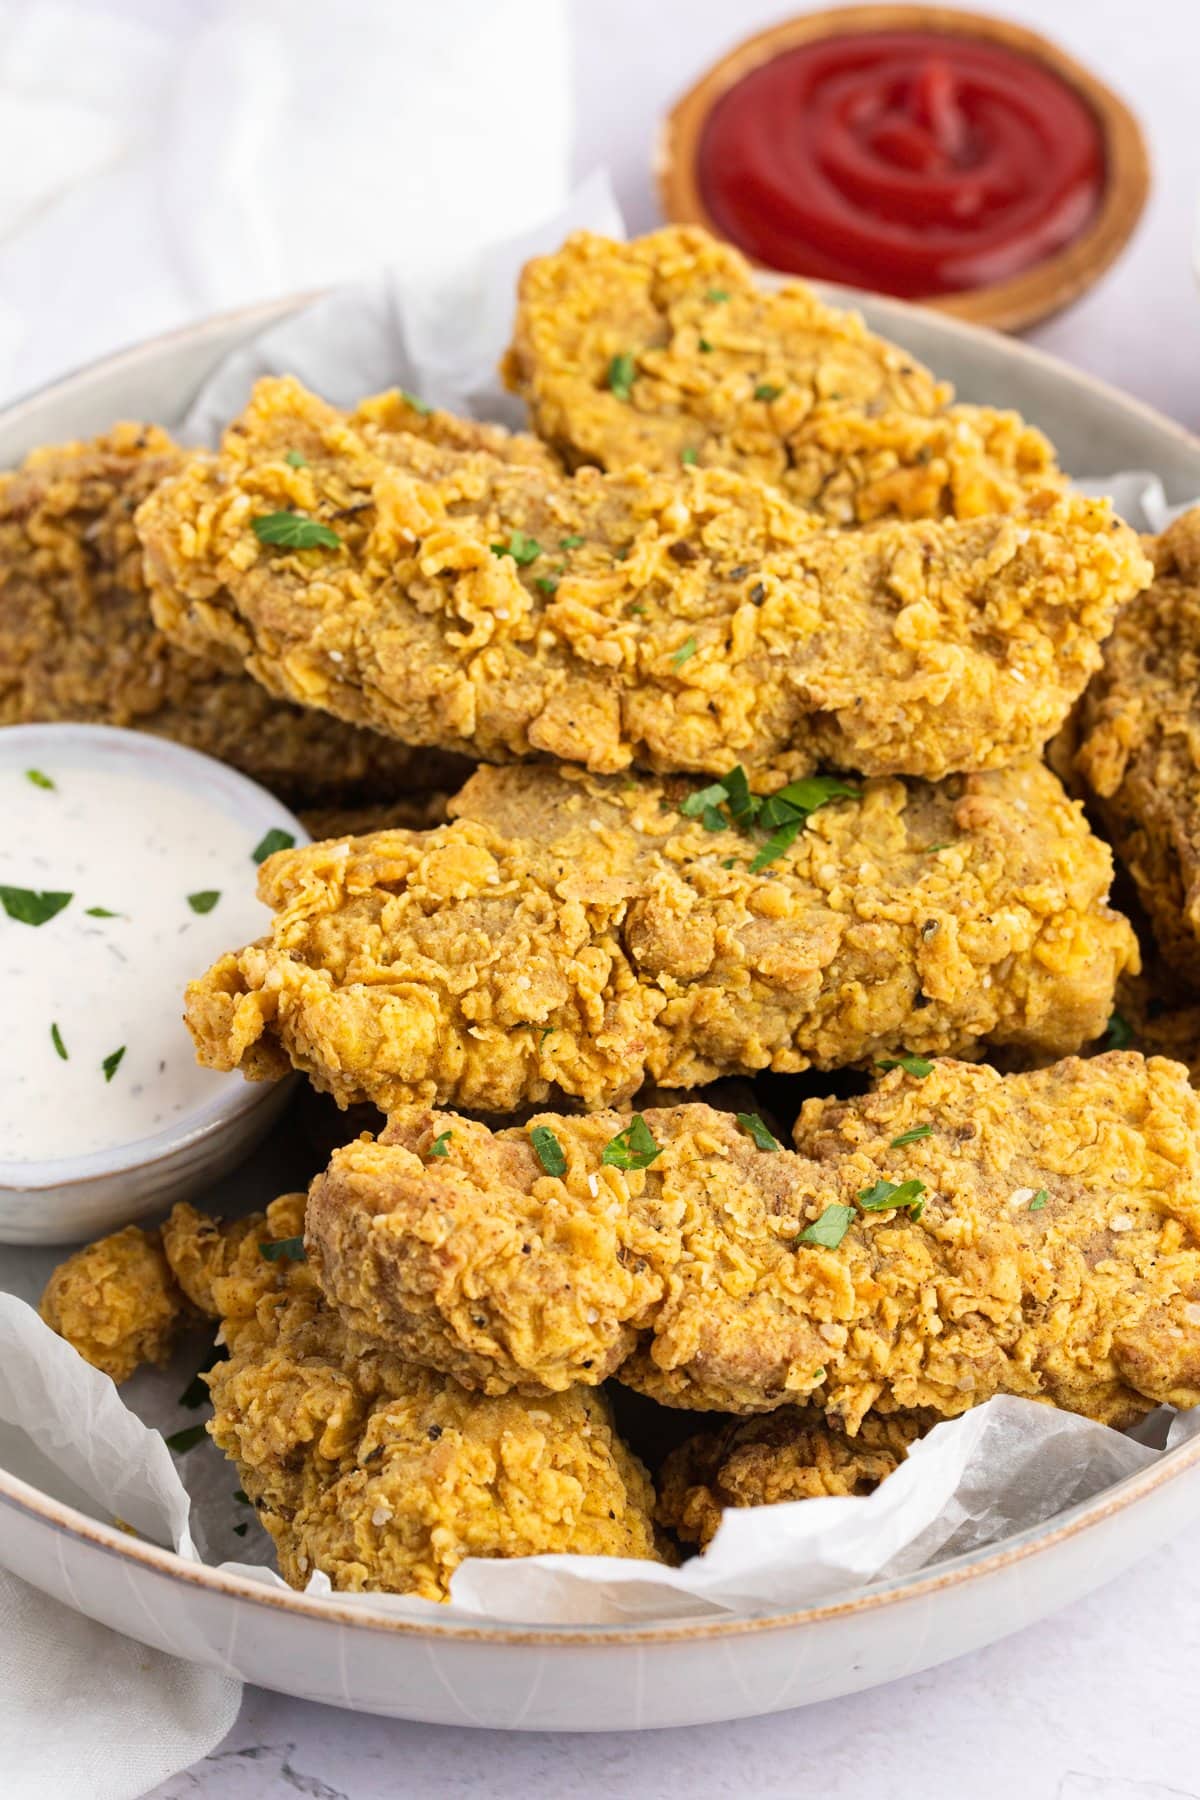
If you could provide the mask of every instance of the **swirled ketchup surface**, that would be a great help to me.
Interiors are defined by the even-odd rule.
[[[1046,65],[992,40],[925,30],[847,34],[801,45],[752,70],[718,99],[699,138],[696,177],[715,227],[755,259],[772,267],[910,297],[932,296],[1004,282],[1063,247],[1088,224],[1099,204],[1105,180],[1105,146],[1099,123],[1082,97]]]

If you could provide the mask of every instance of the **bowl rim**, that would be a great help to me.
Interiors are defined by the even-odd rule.
[[[649,1621],[642,1625],[552,1625],[396,1617],[364,1600],[351,1608],[337,1596],[309,1595],[185,1559],[172,1550],[131,1535],[53,1497],[0,1467],[0,1507],[18,1510],[63,1537],[178,1584],[321,1623],[409,1637],[541,1647],[598,1649],[633,1644],[677,1643],[820,1624],[876,1610],[978,1580],[1025,1561],[1126,1510],[1154,1490],[1167,1486],[1200,1463],[1199,1434],[1098,1494],[986,1550],[969,1552],[916,1574],[898,1576],[858,1594],[788,1611],[679,1621]],[[308,290],[228,310],[161,333],[88,362],[0,408],[0,427],[20,422],[23,413],[96,377],[151,362],[165,349],[223,338],[234,323],[263,330],[324,297],[326,290]],[[1192,454],[1200,454],[1200,437],[1148,404],[1032,345],[940,311],[936,314],[938,331],[967,344],[982,339],[1032,371],[1042,371],[1170,437]],[[886,329],[886,319],[927,318],[931,309],[889,296],[869,295],[830,283],[809,284],[834,303],[854,308],[869,298],[876,328]],[[788,279],[768,273],[763,278],[773,284]]]
[[[277,1084],[241,1082],[204,1098],[173,1124],[107,1148],[56,1157],[11,1160],[0,1158],[0,1198],[16,1200],[24,1196],[53,1196],[54,1190],[82,1190],[135,1170],[150,1169],[219,1134],[277,1096]],[[310,842],[309,834],[295,814],[265,788],[217,758],[151,734],[105,724],[67,720],[0,727],[0,746],[28,745],[34,757],[55,743],[73,742],[91,747],[100,755],[135,752],[139,763],[149,763],[178,775],[173,785],[211,793],[218,789],[246,801],[246,816],[268,813],[287,825],[300,845]]]
[[[1144,135],[1133,111],[1100,77],[1046,35],[1005,17],[936,4],[860,4],[817,10],[777,20],[720,53],[674,103],[660,125],[654,152],[653,176],[664,213],[673,222],[703,226],[725,241],[725,234],[717,232],[700,188],[695,153],[716,103],[748,73],[799,45],[824,38],[916,29],[934,35],[972,37],[996,43],[1038,61],[1084,99],[1103,137],[1107,163],[1100,203],[1093,218],[1078,235],[1055,252],[1006,280],[923,300],[922,305],[977,323],[1014,331],[1051,316],[1082,295],[1125,250],[1141,218],[1150,189],[1150,159]]]

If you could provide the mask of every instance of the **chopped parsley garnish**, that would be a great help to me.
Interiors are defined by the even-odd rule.
[[[686,447],[681,451],[680,460],[683,465],[688,466],[692,466],[697,463],[698,453],[696,449],[692,447]]]
[[[434,410],[416,395],[405,389],[399,389],[400,398],[413,410],[423,416],[427,416]]]
[[[0,885],[0,903],[10,919],[34,927],[40,927],[62,911],[72,900],[73,894],[69,892],[43,891]]]
[[[447,1129],[436,1136],[427,1154],[432,1157],[445,1158],[450,1154],[449,1145],[453,1134],[451,1129]]]
[[[103,1059],[102,1067],[106,1083],[111,1082],[126,1053],[126,1046],[121,1046]]]
[[[1030,1212],[1041,1210],[1048,1204],[1048,1194],[1046,1189],[1040,1188],[1030,1203],[1028,1209]]]
[[[891,1140],[890,1148],[898,1148],[926,1138],[931,1135],[933,1127],[929,1122],[912,1128]]]
[[[1123,1050],[1132,1043],[1134,1035],[1133,1028],[1120,1012],[1114,1011],[1110,1017],[1102,1045],[1103,1050]]]
[[[701,819],[707,829],[715,831],[728,822],[744,831],[767,830],[771,835],[748,866],[755,874],[774,861],[788,849],[813,812],[835,798],[857,798],[862,791],[833,777],[816,776],[799,780],[767,797],[752,794],[744,769],[739,765],[718,781],[688,795],[679,807],[684,816]]]
[[[252,530],[261,543],[290,550],[299,550],[318,547],[333,548],[340,546],[342,540],[339,534],[323,523],[293,511],[283,510],[256,518],[252,522]]]
[[[908,1209],[913,1220],[919,1219],[924,1209],[925,1183],[914,1178],[896,1185],[882,1178],[870,1187],[859,1191],[857,1197],[860,1205],[864,1211],[899,1209]]]
[[[576,534],[572,534],[559,539],[559,548],[566,551],[579,547],[585,542],[584,536]]]
[[[899,1068],[916,1078],[923,1079],[933,1073],[934,1063],[928,1059],[912,1053],[904,1053],[898,1057],[879,1060],[875,1066],[884,1071]]]
[[[302,1262],[307,1260],[302,1237],[296,1236],[285,1239],[259,1242],[259,1250],[264,1259],[270,1262],[285,1261]]]
[[[698,348],[701,353],[710,353],[712,350],[712,344],[706,339],[702,337],[698,341]]]
[[[855,1209],[850,1206],[836,1203],[827,1207],[816,1221],[801,1232],[797,1240],[797,1244],[807,1244],[832,1249],[838,1248],[855,1217]]]
[[[518,530],[513,530],[507,543],[493,543],[490,547],[493,554],[499,556],[510,555],[519,567],[528,566],[542,554],[541,545],[533,538]]]
[[[757,384],[754,390],[754,398],[759,401],[770,402],[779,397],[783,390],[780,386],[767,383]]]
[[[207,1435],[206,1425],[202,1422],[183,1429],[167,1437],[165,1441],[169,1449],[178,1454],[183,1454],[189,1451],[202,1441]]]
[[[661,1148],[655,1141],[643,1115],[637,1112],[626,1128],[614,1136],[604,1147],[601,1158],[602,1165],[628,1170],[638,1170],[648,1168],[661,1154]]]
[[[248,1522],[244,1521],[236,1524],[232,1527],[233,1533],[241,1538],[245,1536],[248,1530]]]
[[[308,466],[307,459],[298,451],[290,448],[286,453],[284,459],[287,465],[296,469]]]
[[[544,1171],[550,1176],[560,1177],[565,1173],[567,1165],[565,1154],[559,1141],[554,1132],[548,1127],[539,1125],[532,1128],[530,1133],[533,1149]]]
[[[221,896],[220,890],[203,890],[188,895],[187,900],[190,907],[195,913],[202,915],[210,913],[218,902]]]
[[[85,909],[87,916],[102,918],[114,918],[124,916],[112,910],[101,906],[94,906]]]
[[[70,1060],[57,1022],[52,1022],[50,1029],[50,1034],[54,1048],[61,1060]]]
[[[698,647],[695,637],[691,636],[684,643],[671,657],[672,666],[677,669],[695,655]]]
[[[27,780],[36,787],[47,790],[55,791],[56,783],[42,771],[35,768],[31,768],[25,771]]]
[[[241,1504],[248,1505],[252,1504],[249,1497],[243,1489],[240,1488],[234,1491],[233,1497],[235,1501]]]
[[[614,396],[623,401],[631,400],[632,386],[637,373],[633,356],[629,353],[620,353],[613,356],[609,364],[607,375],[607,384]]]
[[[736,1113],[736,1120],[750,1136],[758,1149],[764,1152],[780,1151],[780,1145],[759,1115],[748,1113]]]
[[[279,828],[272,828],[267,831],[251,853],[252,861],[259,866],[270,856],[278,851],[294,847],[295,839],[293,835]]]
[[[557,591],[559,584],[559,576],[544,576],[535,578],[535,586],[542,592],[548,596],[553,596]]]
[[[709,289],[705,295],[705,299],[709,302],[715,304],[723,303],[729,300],[729,295],[728,291],[721,289]]]

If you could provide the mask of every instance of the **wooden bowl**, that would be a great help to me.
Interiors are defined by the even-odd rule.
[[[919,30],[990,40],[1040,61],[1078,92],[1094,113],[1104,137],[1107,175],[1100,207],[1090,224],[1064,248],[1009,280],[970,290],[930,297],[922,303],[978,324],[1015,332],[1065,307],[1090,287],[1125,247],[1141,215],[1149,189],[1149,160],[1141,128],[1126,104],[1091,73],[1042,35],[1002,19],[949,8],[914,5],[866,5],[816,11],[769,28],[738,45],[705,73],[676,104],[665,121],[656,157],[656,173],[664,214],[672,222],[700,224],[719,235],[701,195],[696,169],[700,136],[718,99],[754,68],[803,43],[822,38],[889,30]]]

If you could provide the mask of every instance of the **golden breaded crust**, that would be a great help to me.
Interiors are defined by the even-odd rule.
[[[1022,517],[892,523],[859,533],[820,530],[770,486],[720,469],[606,475],[590,469],[564,480],[481,453],[467,455],[351,424],[290,380],[263,382],[216,457],[197,458],[150,497],[137,515],[158,624],[188,650],[235,659],[272,692],[403,739],[501,761],[545,755],[607,773],[631,766],[721,774],[739,760],[761,788],[824,765],[927,777],[997,767],[1042,750],[1097,665],[1116,610],[1150,575],[1136,538],[1101,501],[1049,496]],[[276,512],[301,512],[335,531],[337,543],[291,551],[259,540],[254,524]],[[281,451],[284,441],[301,444],[305,465],[292,468]]]
[[[143,1362],[163,1364],[169,1359],[177,1333],[192,1315],[183,1292],[175,1282],[158,1233],[132,1226],[85,1246],[53,1270],[38,1307],[45,1323],[70,1343],[90,1363],[120,1384]]]
[[[1103,667],[1084,695],[1076,725],[1075,765],[1094,796],[1101,817],[1120,858],[1131,873],[1163,956],[1190,987],[1200,991],[1200,507],[1182,516],[1154,544],[1154,586],[1124,608],[1104,652]]]
[[[297,813],[313,841],[369,835],[376,832],[395,829],[425,830],[444,823],[448,815],[449,795],[439,791],[407,795],[385,804],[353,807],[306,808]]]
[[[757,874],[749,867],[759,841],[682,816],[683,785],[606,781],[537,768],[481,770],[454,801],[455,822],[426,834],[397,832],[278,854],[262,866],[259,893],[275,914],[268,937],[222,959],[187,989],[187,1020],[204,1064],[270,1078],[295,1065],[344,1106],[367,1098],[385,1110],[412,1101],[448,1102],[497,1114],[562,1091],[595,1106],[632,1095],[645,1081],[693,1088],[728,1073],[840,1066],[906,1048],[941,1054],[969,1052],[985,1040],[1054,1055],[1078,1048],[1105,1029],[1116,975],[1137,960],[1130,927],[1106,905],[1111,859],[1049,771],[1037,765],[937,785],[867,782],[860,797],[823,806],[778,861]]]
[[[1029,1396],[1123,1427],[1156,1406],[1200,1403],[1200,1101],[1178,1064],[1117,1053],[1005,1078],[988,1068],[941,1061],[924,1080],[897,1072],[859,1101],[805,1103],[796,1130],[798,1153],[761,1150],[736,1119],[696,1105],[644,1114],[657,1153],[644,1169],[621,1167],[603,1153],[629,1121],[623,1114],[541,1115],[527,1128],[494,1131],[455,1114],[398,1113],[380,1139],[342,1147],[310,1188],[306,1240],[322,1290],[355,1329],[485,1392],[560,1390],[614,1375],[666,1405],[751,1413],[811,1400],[853,1436],[869,1410],[957,1414],[997,1393]],[[911,1181],[917,1212],[863,1207],[879,1184]],[[565,1165],[561,1178],[548,1173],[533,1129],[551,1131]],[[835,1246],[802,1238],[821,1218],[845,1232]]]
[[[659,1478],[656,1518],[685,1542],[707,1548],[727,1507],[750,1507],[804,1499],[868,1495],[903,1461],[911,1444],[935,1421],[923,1415],[866,1416],[853,1438],[829,1423],[816,1407],[784,1407],[761,1417],[729,1420],[717,1429],[696,1434],[666,1457]]]
[[[271,699],[255,682],[172,645],[152,622],[132,515],[158,482],[182,468],[185,455],[157,427],[123,424],[93,441],[37,449],[16,472],[0,474],[0,725],[78,720],[146,730],[225,760],[289,799],[352,800],[361,794],[387,796],[439,780],[437,760],[413,754],[386,739]],[[456,769],[449,763],[441,778],[453,780]]]
[[[428,408],[402,390],[394,389],[364,399],[349,415],[350,423],[357,429],[373,428],[387,434],[404,434],[418,437],[430,444],[460,452],[483,451],[502,460],[539,469],[551,474],[562,474],[562,465],[549,447],[531,434],[510,432],[497,424],[464,418],[438,409]]]
[[[950,391],[904,352],[869,334],[858,315],[832,310],[801,282],[765,290],[741,254],[695,227],[669,227],[625,244],[578,232],[558,252],[529,262],[522,275],[513,342],[503,365],[508,385],[525,399],[537,429],[571,465],[676,470],[685,454],[704,467],[724,467],[775,484],[795,503],[838,525],[1015,511],[1064,482],[1047,439],[1013,413],[962,405],[944,412]],[[613,379],[614,358],[627,358],[628,383]]]

